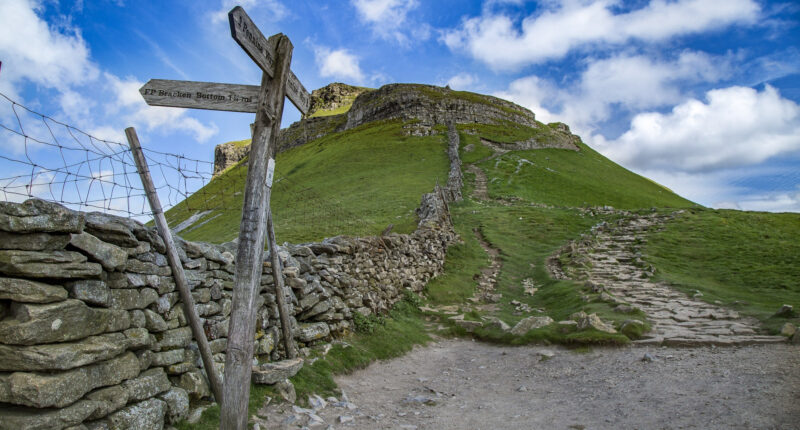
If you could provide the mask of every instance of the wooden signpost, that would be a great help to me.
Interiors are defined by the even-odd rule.
[[[289,358],[295,358],[295,347],[287,310],[282,270],[276,244],[270,208],[270,200],[276,143],[281,123],[285,96],[305,115],[310,106],[310,95],[290,68],[293,47],[288,37],[279,33],[267,39],[241,7],[237,6],[228,13],[232,37],[263,71],[261,86],[163,80],[151,80],[139,90],[149,105],[256,113],[256,119],[253,127],[240,229],[225,367],[225,375],[221,398],[216,399],[222,404],[220,426],[222,430],[243,430],[247,428],[249,395],[255,334],[256,300],[259,295],[265,238],[269,239],[271,263],[286,353]],[[206,364],[214,374],[213,365]],[[205,334],[194,333],[196,338]]]

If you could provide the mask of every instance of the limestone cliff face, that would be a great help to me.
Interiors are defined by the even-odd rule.
[[[357,87],[341,83],[332,83],[324,87],[312,91],[311,96],[311,101],[308,116],[312,116],[316,113],[322,111],[330,111],[339,109],[350,105],[357,96],[361,94],[372,90],[372,89],[361,87]]]
[[[234,165],[248,155],[250,146],[249,142],[245,143],[241,142],[230,142],[218,145],[216,145],[214,153],[214,170],[213,175],[215,176],[222,172],[229,167]]]
[[[406,126],[408,134],[425,135],[433,132],[432,126],[439,124],[496,124],[508,121],[545,131],[541,137],[518,143],[506,149],[563,148],[578,150],[576,144],[578,137],[571,134],[568,127],[563,124],[548,127],[536,121],[534,113],[523,107],[499,98],[434,86],[417,84],[392,84],[373,90],[335,83],[313,91],[310,112],[339,108],[352,101],[349,111],[341,114],[315,117],[296,122],[281,131],[277,141],[278,153],[304,144],[327,134],[354,128],[372,121],[398,119],[406,121],[417,120]],[[249,147],[224,144],[215,148],[215,175],[248,155]]]
[[[503,121],[509,121],[535,128],[538,127],[533,112],[516,104],[494,97],[433,86],[416,84],[391,84],[374,91],[362,94],[356,99],[347,115],[346,129],[350,129],[371,121],[388,119],[419,120],[421,126],[432,126],[438,124],[454,123],[458,124],[479,123],[491,124]]]

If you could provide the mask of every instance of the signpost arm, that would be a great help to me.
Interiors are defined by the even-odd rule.
[[[285,299],[286,297],[281,263],[277,251],[277,245],[274,231],[273,218],[271,212],[268,214],[267,229],[274,282],[276,293],[276,299],[280,316],[282,332],[284,339],[284,346],[287,358],[292,359],[296,357],[296,353],[293,336]]]
[[[212,353],[201,323],[194,306],[194,301],[189,289],[185,274],[162,208],[135,130],[133,127],[129,127],[125,131],[134,159],[152,211],[157,229],[165,244],[168,260],[183,306],[184,312],[198,346],[211,387],[213,393],[218,403],[222,398],[222,383],[214,365]]]
[[[271,80],[266,72],[263,75],[252,145],[250,150],[237,254],[237,260],[226,358],[220,426],[220,430],[246,430],[255,332],[255,305],[259,290],[263,259],[266,220],[269,212],[270,189],[266,185],[267,161],[273,154],[282,115],[286,83],[292,52],[292,44],[286,36],[280,34],[270,38],[268,43],[276,47],[275,69]]]

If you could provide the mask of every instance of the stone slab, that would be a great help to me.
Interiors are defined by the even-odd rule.
[[[13,317],[0,321],[0,342],[9,345],[29,345],[72,341],[107,332],[113,332],[127,329],[130,325],[130,318],[127,312],[115,310],[91,308],[81,301],[72,299],[50,304],[26,304],[12,303],[10,310]]]
[[[0,250],[0,273],[15,276],[38,279],[47,278],[60,279],[93,278],[99,277],[102,271],[101,265],[87,261],[87,257],[77,252],[69,251],[34,251]]]
[[[66,289],[60,286],[50,285],[39,282],[24,279],[8,278],[0,277],[0,299],[11,300],[23,303],[49,303],[66,300],[68,294]]]

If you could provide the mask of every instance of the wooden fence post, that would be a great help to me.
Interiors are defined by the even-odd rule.
[[[272,215],[271,212],[268,217],[268,221],[267,229],[271,258],[272,269],[276,294],[276,299],[279,311],[282,331],[284,339],[284,348],[288,359],[292,359],[296,357],[293,335],[286,305],[285,296],[284,281],[281,263],[277,251],[277,245],[275,237]]]
[[[140,145],[136,132],[133,127],[129,127],[125,131],[135,162],[151,208],[157,229],[165,244],[167,251],[167,257],[183,306],[184,312],[197,344],[211,388],[215,398],[219,402],[222,398],[222,383],[214,365],[213,358],[205,333],[194,306],[194,301],[189,289],[185,274],[154,185],[150,174],[148,165]]]

